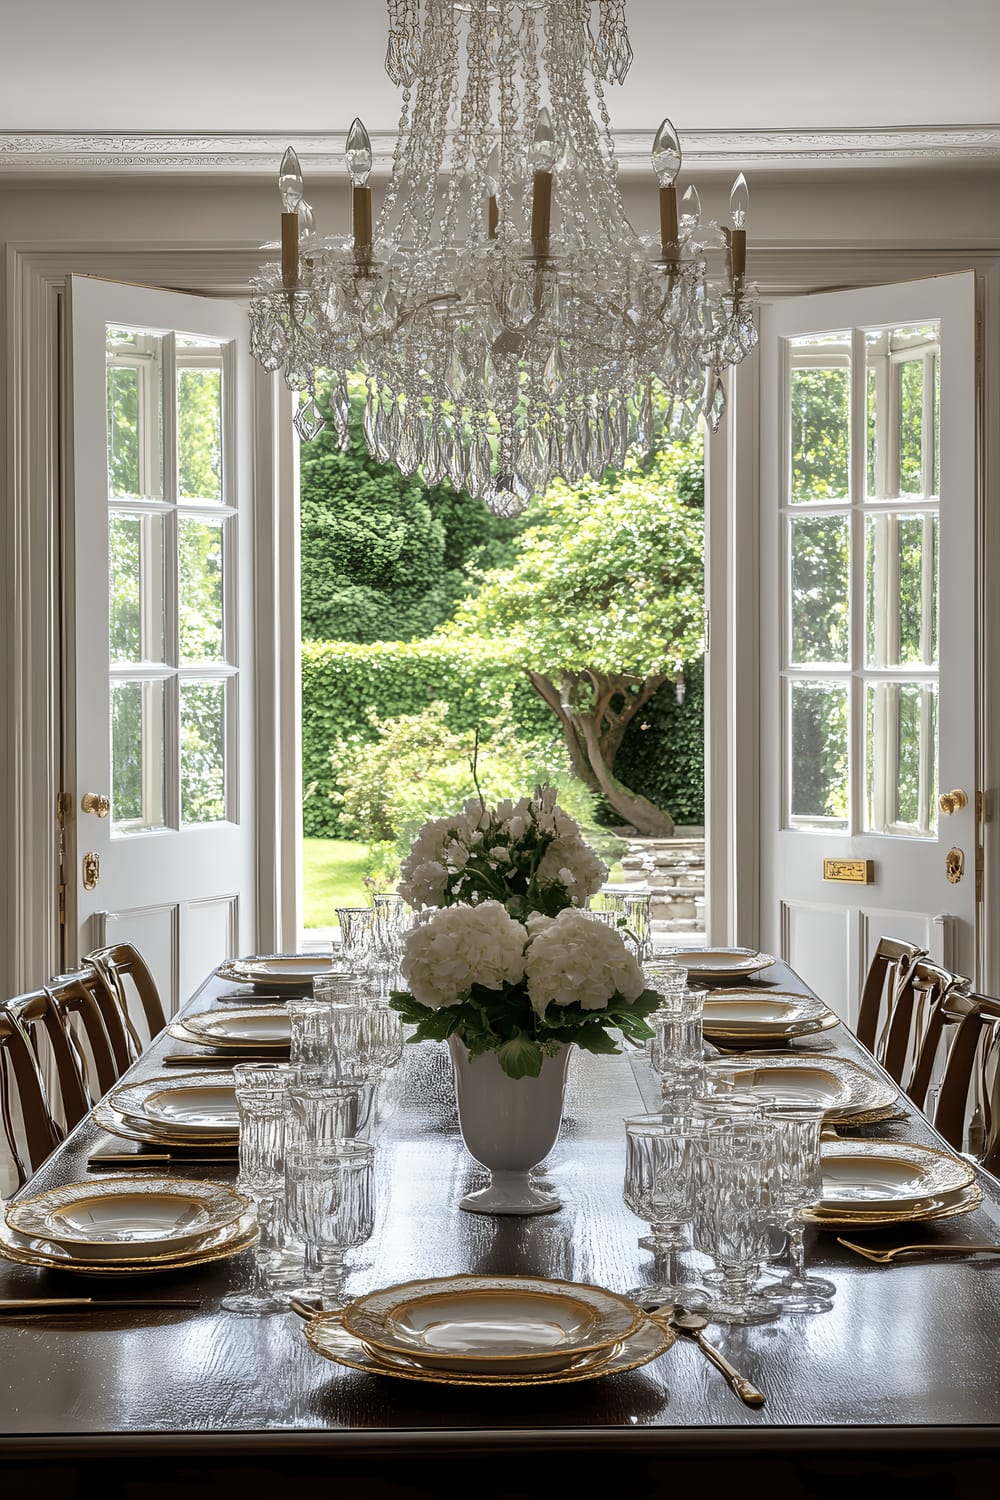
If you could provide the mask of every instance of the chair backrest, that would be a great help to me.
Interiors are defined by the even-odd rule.
[[[898,987],[893,1008],[876,1045],[876,1055],[892,1078],[903,1086],[904,1092],[922,1109],[937,1067],[937,1050],[941,1040],[945,1013],[940,1002],[952,994],[968,992],[972,981],[950,971],[926,958],[919,958],[910,965],[907,974]]]
[[[899,991],[906,982],[913,963],[927,956],[926,950],[908,942],[883,935],[877,944],[871,959],[861,994],[855,1032],[859,1040],[873,1053],[878,1055],[878,1043],[893,1012]]]
[[[914,1071],[915,1089],[921,1096],[913,1100],[924,1108],[931,1092],[936,1094],[932,1114],[934,1126],[952,1147],[974,1156],[994,1175],[1000,1174],[1000,1000],[973,992],[963,993],[957,990],[943,995],[936,1005],[934,1015],[926,1031]],[[935,1083],[935,1070],[940,1081]]]
[[[93,1103],[113,1086],[138,1055],[123,1022],[116,1000],[99,970],[89,965],[79,970],[54,977],[44,987],[83,1060],[83,1074],[89,1100]]]
[[[21,1187],[58,1144],[62,1133],[52,1115],[42,1075],[29,1033],[8,1006],[0,1009],[0,1116],[16,1180],[15,1187]]]
[[[60,1138],[87,1112],[92,1102],[86,1080],[85,1060],[74,1032],[67,1023],[66,1015],[45,989],[18,996],[6,1002],[3,1009],[29,1038],[42,1077],[46,1082],[49,1101],[48,1108],[57,1126]],[[58,1101],[53,1086],[53,1082],[58,1087]]]
[[[122,942],[95,950],[86,956],[84,962],[93,965],[100,971],[114,996],[137,1053],[141,1053],[152,1039],[166,1026],[167,1020],[154,976],[138,949],[132,943]]]

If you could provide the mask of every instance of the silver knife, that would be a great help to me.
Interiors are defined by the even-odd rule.
[[[39,1313],[50,1312],[69,1312],[85,1309],[95,1311],[106,1309],[113,1310],[119,1308],[200,1308],[200,1300],[161,1298],[135,1298],[96,1299],[85,1297],[6,1298],[0,1299],[0,1313],[7,1312]]]

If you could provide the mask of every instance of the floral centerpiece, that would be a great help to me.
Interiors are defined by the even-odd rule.
[[[638,1041],[653,1035],[645,1019],[659,1004],[659,995],[647,988],[643,970],[618,931],[592,920],[582,909],[608,872],[585,843],[575,822],[559,807],[552,788],[539,788],[533,797],[489,807],[472,798],[460,813],[428,822],[420,832],[403,867],[398,891],[422,915],[405,936],[401,973],[410,988],[394,993],[390,1003],[415,1030],[409,1041],[461,1039],[472,1058],[491,1051],[509,1078],[538,1077],[544,1058],[568,1043],[595,1053],[618,1053],[613,1031]]]

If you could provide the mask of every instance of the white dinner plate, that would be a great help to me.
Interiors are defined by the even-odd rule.
[[[632,1300],[598,1287],[543,1278],[458,1276],[406,1283],[357,1298],[342,1314],[344,1328],[376,1350],[404,1357],[420,1365],[442,1371],[491,1374],[542,1374],[564,1369],[589,1353],[616,1345],[644,1321],[644,1314]]]
[[[66,1184],[30,1198],[13,1200],[5,1211],[8,1225],[23,1235],[50,1242],[71,1257],[85,1261],[133,1259],[137,1256],[166,1255],[175,1257],[204,1243],[208,1238],[241,1218],[250,1207],[247,1197],[224,1184],[163,1176],[148,1178],[116,1178],[93,1182]]]
[[[168,1029],[171,1034],[180,1038],[223,1048],[230,1046],[244,1049],[249,1046],[265,1048],[288,1048],[290,1041],[290,1019],[286,1010],[275,1008],[259,1008],[251,1010],[233,1009],[226,1011],[200,1012],[173,1023]]]
[[[258,1230],[255,1212],[249,1210],[236,1221],[207,1236],[196,1245],[181,1252],[135,1254],[136,1246],[130,1258],[85,1260],[74,1255],[65,1247],[40,1237],[25,1236],[0,1219],[0,1255],[19,1264],[56,1269],[77,1275],[113,1277],[162,1274],[168,1271],[191,1268],[235,1255],[256,1243]]]
[[[918,1207],[929,1200],[936,1200],[940,1206],[957,1199],[974,1179],[974,1169],[970,1163],[959,1157],[914,1143],[886,1141],[839,1141],[824,1143],[822,1148],[823,1184],[821,1197],[814,1206],[820,1212],[838,1213],[858,1210],[879,1212]]]
[[[250,983],[268,988],[308,989],[317,976],[341,971],[332,956],[301,954],[276,954],[272,955],[253,955],[228,961],[219,967],[216,972],[221,977],[237,983]]]
[[[772,966],[776,961],[773,956],[748,947],[696,948],[672,947],[657,954],[657,958],[677,963],[687,968],[689,979],[724,979],[745,977]]]
[[[157,1077],[111,1090],[107,1103],[131,1127],[149,1132],[147,1139],[189,1141],[238,1139],[239,1120],[234,1081],[229,1073],[190,1073],[180,1076]]]
[[[736,1090],[758,1093],[763,1097],[789,1103],[820,1103],[824,1108],[826,1121],[863,1121],[887,1118],[898,1110],[898,1090],[891,1082],[867,1071],[851,1059],[825,1055],[821,1057],[786,1052],[782,1054],[755,1055],[752,1060],[728,1058],[708,1061],[705,1065],[708,1074],[716,1072],[733,1077]]]
[[[788,992],[733,989],[707,995],[703,1007],[703,1033],[710,1040],[717,1038],[744,1044],[760,1043],[779,1045],[794,1038],[829,1029],[839,1024],[839,1017],[820,999]]]

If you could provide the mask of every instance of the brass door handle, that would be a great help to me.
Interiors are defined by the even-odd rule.
[[[965,808],[968,803],[968,796],[966,792],[960,789],[955,789],[941,794],[938,799],[938,805],[941,812],[946,815],[950,815]]]
[[[87,792],[81,799],[81,808],[84,813],[91,813],[100,818],[107,817],[110,811],[110,799],[106,796]]]

